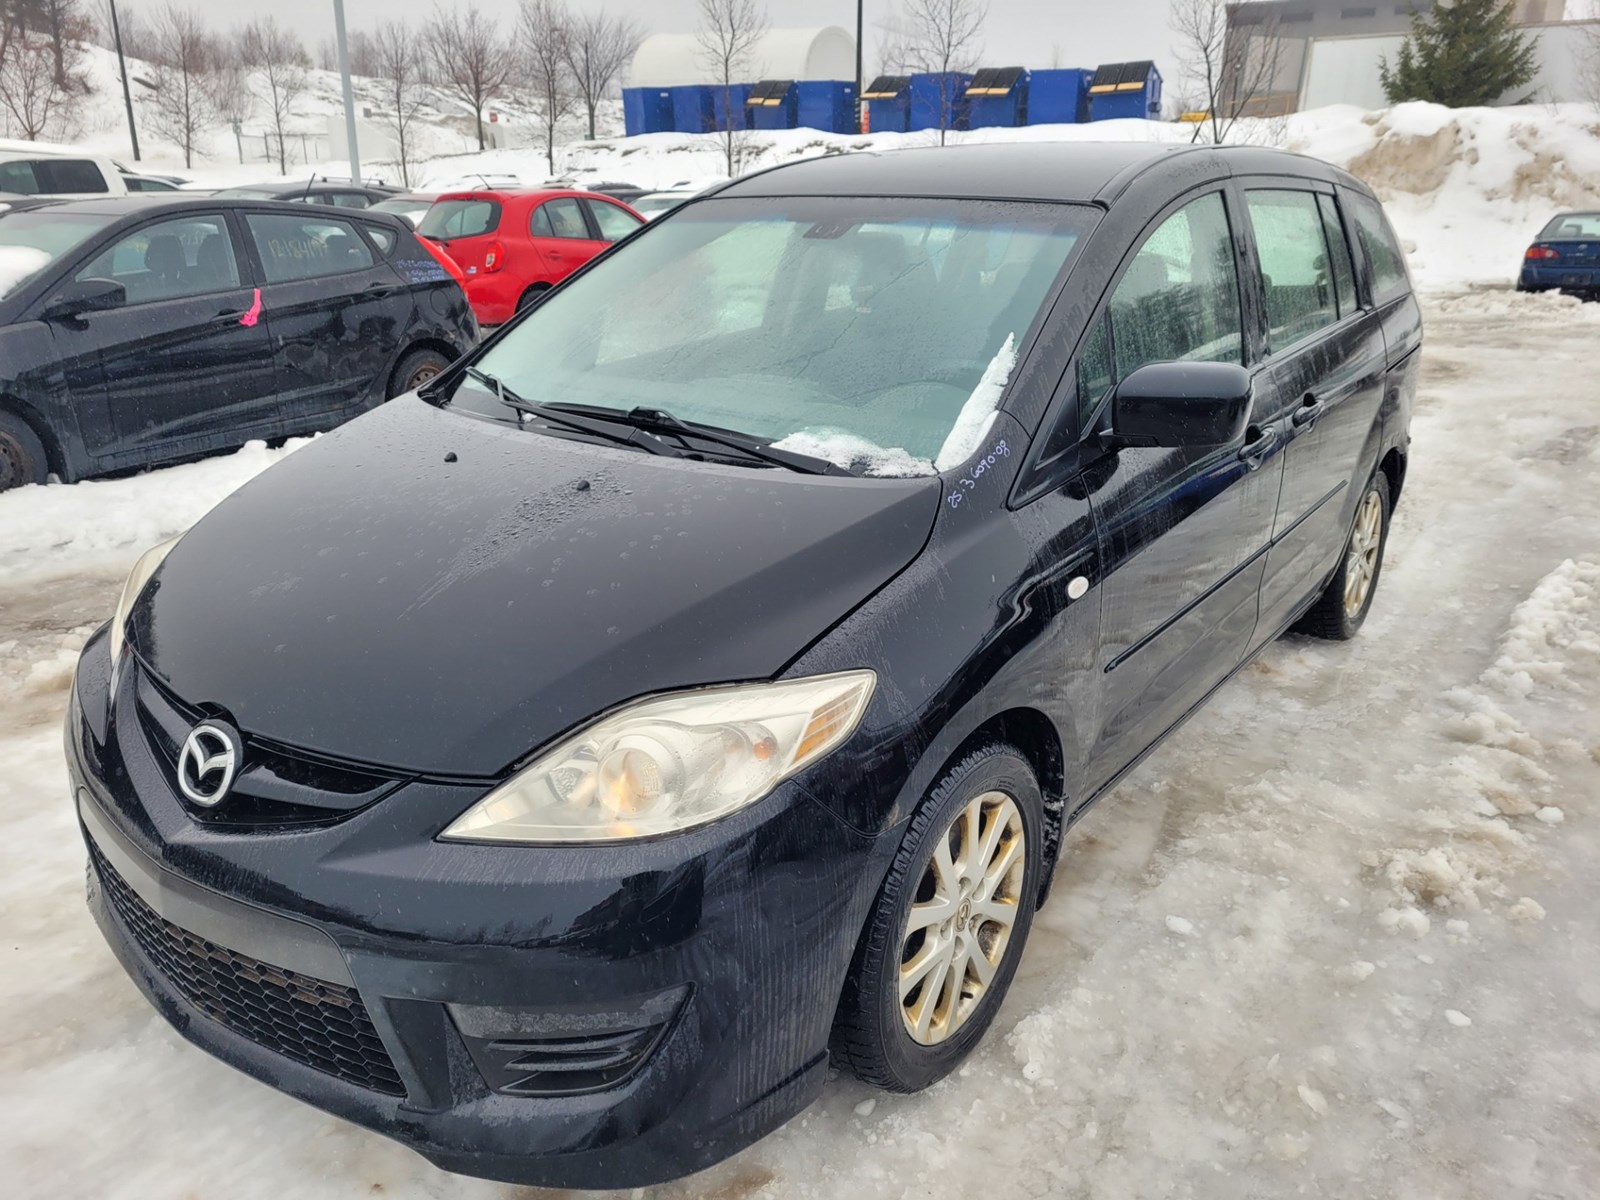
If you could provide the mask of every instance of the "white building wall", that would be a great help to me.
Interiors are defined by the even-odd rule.
[[[838,26],[815,28],[770,30],[759,40],[737,82],[756,82],[763,79],[824,80],[853,80],[855,76],[855,38]],[[714,82],[717,72],[694,34],[655,34],[643,41],[634,55],[627,86],[661,88]]]

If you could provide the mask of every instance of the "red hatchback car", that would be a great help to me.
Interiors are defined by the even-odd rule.
[[[440,245],[463,270],[467,297],[481,325],[498,325],[616,241],[636,230],[645,220],[622,202],[597,193],[551,190],[478,190],[440,194],[418,225],[417,234]]]

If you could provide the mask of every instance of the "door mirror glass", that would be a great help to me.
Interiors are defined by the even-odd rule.
[[[1243,439],[1251,406],[1251,378],[1248,370],[1233,364],[1198,362],[1167,362],[1144,365],[1131,373],[1118,385],[1112,401],[1111,435],[1119,443],[1131,446],[1201,448],[1227,445]]]
[[[49,320],[123,307],[128,300],[124,285],[112,279],[89,278],[75,280],[63,287],[46,308],[43,315]]]

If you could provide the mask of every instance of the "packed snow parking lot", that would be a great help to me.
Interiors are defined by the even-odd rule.
[[[1394,525],[1378,602],[1360,638],[1343,645],[1288,638],[1273,647],[1073,830],[1014,987],[990,1036],[957,1075],[916,1097],[887,1096],[840,1077],[802,1117],[727,1163],[651,1194],[663,1196],[969,1196],[977,1188],[1018,1196],[1240,1196],[1587,1197],[1600,1170],[1593,1115],[1600,1103],[1600,845],[1592,807],[1600,788],[1600,428],[1593,371],[1600,305],[1480,290],[1431,300],[1412,466]],[[12,1194],[86,1197],[489,1196],[527,1193],[440,1173],[406,1150],[257,1084],[183,1042],[145,1002],[111,956],[83,906],[83,850],[67,797],[59,726],[76,649],[106,614],[137,549],[173,533],[292,445],[73,488],[26,489],[0,498],[0,799],[0,894],[8,936],[1,978],[0,1149]]]

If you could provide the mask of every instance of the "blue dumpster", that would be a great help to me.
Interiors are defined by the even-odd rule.
[[[707,85],[682,85],[667,89],[671,95],[673,114],[673,130],[683,133],[700,133],[713,131],[714,125],[714,115],[711,88]]]
[[[1026,123],[1030,125],[1087,123],[1090,119],[1089,86],[1096,73],[1092,70],[1069,68],[1031,71],[1028,84]]]
[[[963,93],[967,103],[967,128],[972,129],[991,127],[1014,127],[1026,124],[1029,99],[1029,74],[1021,67],[979,69]]]
[[[1140,61],[1099,65],[1090,87],[1091,120],[1096,121],[1124,118],[1159,119],[1161,103],[1161,76],[1153,61]]]
[[[911,75],[880,75],[874,79],[861,95],[867,103],[869,132],[906,132],[910,127],[911,100],[910,95]]]
[[[750,84],[737,83],[724,86],[720,84],[708,85],[711,93],[712,114],[712,130],[742,130],[750,128],[748,102],[752,89]]]
[[[751,88],[748,94],[749,127],[757,129],[770,130],[795,128],[798,112],[798,90],[794,80],[761,80]]]
[[[857,133],[855,85],[851,81],[800,81],[795,85],[798,95],[797,126],[835,133]]]
[[[628,136],[648,133],[671,132],[674,126],[672,97],[668,90],[657,88],[628,88],[623,90],[625,129]]]
[[[967,106],[964,93],[972,78],[970,74],[959,72],[941,74],[928,73],[912,75],[910,82],[911,106],[909,130],[966,129]]]

